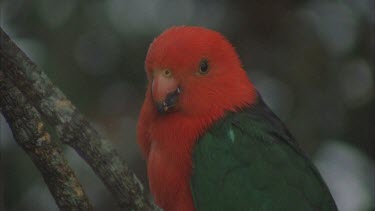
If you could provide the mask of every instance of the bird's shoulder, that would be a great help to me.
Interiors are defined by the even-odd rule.
[[[257,103],[238,112],[226,114],[224,118],[214,124],[199,140],[194,148],[193,155],[193,173],[191,181],[192,191],[195,204],[198,209],[205,210],[228,208],[232,210],[250,208],[257,210],[335,210],[335,204],[326,186],[319,173],[311,162],[302,152],[294,139],[284,125],[259,97]]]

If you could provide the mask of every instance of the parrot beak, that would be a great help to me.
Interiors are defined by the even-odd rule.
[[[179,87],[177,81],[168,73],[167,75],[166,72],[167,70],[157,73],[155,73],[152,82],[152,89],[151,89],[153,100],[155,103],[157,110],[160,114],[163,114],[168,112],[172,110],[177,104],[179,96],[181,92],[181,88]]]

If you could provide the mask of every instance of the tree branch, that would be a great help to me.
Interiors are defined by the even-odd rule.
[[[78,181],[72,169],[68,166],[67,162],[64,158],[61,149],[51,139],[49,134],[45,129],[39,113],[28,103],[22,94],[12,83],[9,79],[5,78],[0,70],[0,109],[10,126],[16,141],[24,150],[29,155],[33,162],[40,171],[58,206],[62,210],[92,210],[92,207],[82,187]]]
[[[145,198],[142,185],[139,181],[136,176],[120,158],[114,149],[109,145],[107,140],[100,136],[100,135],[58,88],[54,86],[50,80],[15,44],[1,28],[1,44],[0,55],[4,58],[3,64],[5,76],[9,77],[25,96],[46,119],[50,124],[54,126],[61,141],[75,149],[78,154],[84,159],[112,193],[115,199],[122,208],[140,210],[151,210],[156,207]]]

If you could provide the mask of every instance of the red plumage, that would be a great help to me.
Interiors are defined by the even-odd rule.
[[[192,171],[192,151],[196,141],[212,123],[222,117],[226,111],[235,111],[240,108],[253,103],[256,96],[256,91],[247,76],[233,47],[223,36],[216,32],[204,28],[182,26],[169,29],[156,38],[150,46],[147,56],[145,65],[149,83],[137,128],[138,143],[146,160],[150,187],[156,203],[166,210],[195,210],[190,189],[190,179]],[[182,91],[177,104],[173,111],[163,114],[158,113],[153,97],[151,84],[158,71],[167,69],[171,70],[174,79],[178,84]],[[209,72],[205,75],[199,75],[199,66],[202,59],[208,60]]]

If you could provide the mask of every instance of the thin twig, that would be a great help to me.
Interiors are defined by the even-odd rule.
[[[82,187],[78,181],[73,171],[68,165],[60,148],[51,139],[50,135],[45,129],[39,113],[26,100],[20,91],[14,86],[10,80],[4,77],[0,70],[0,109],[5,118],[10,126],[16,141],[30,157],[41,173],[46,183],[58,206],[62,210],[92,210],[92,207]]]

